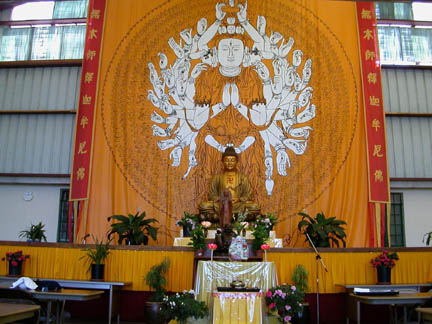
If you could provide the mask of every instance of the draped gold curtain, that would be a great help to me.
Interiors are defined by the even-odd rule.
[[[87,222],[81,222],[77,237],[90,233],[101,239],[109,228],[108,216],[146,210],[147,216],[157,218],[161,226],[157,243],[150,240],[150,244],[170,245],[179,232],[174,223],[187,211],[195,213],[199,203],[205,199],[210,176],[220,170],[220,153],[203,141],[210,134],[225,144],[231,142],[238,146],[246,136],[255,135],[256,142],[240,156],[240,170],[251,178],[256,199],[262,207],[262,211],[276,214],[282,220],[276,227],[277,236],[288,238],[285,243],[290,247],[304,245],[303,239],[295,228],[300,219],[296,214],[303,210],[312,215],[322,211],[328,216],[334,216],[347,222],[347,243],[349,247],[364,247],[369,245],[369,235],[367,167],[356,21],[355,4],[350,2],[309,0],[287,1],[248,1],[247,15],[252,25],[256,26],[259,15],[266,17],[268,35],[277,31],[283,35],[286,44],[291,36],[295,43],[286,59],[292,65],[294,50],[303,51],[302,62],[297,71],[301,79],[305,62],[312,58],[312,74],[309,85],[313,87],[312,103],[316,106],[316,116],[311,122],[311,130],[305,154],[297,155],[287,149],[291,164],[286,176],[279,175],[275,148],[272,148],[274,190],[269,196],[265,184],[264,146],[257,127],[241,116],[231,105],[216,118],[209,120],[196,137],[196,154],[197,164],[184,179],[188,164],[188,147],[184,148],[179,167],[173,166],[172,149],[162,150],[158,146],[164,138],[155,136],[151,116],[155,111],[165,117],[169,115],[156,108],[147,97],[151,89],[149,63],[154,64],[160,78],[163,69],[159,67],[159,53],[166,53],[170,67],[175,61],[175,56],[168,43],[170,37],[179,42],[179,32],[192,27],[192,36],[197,33],[197,22],[205,17],[209,27],[215,20],[215,0],[194,1],[182,0],[166,1],[107,0],[103,36],[99,73]],[[224,84],[216,68],[209,67],[201,74],[202,83],[220,87],[214,91],[208,88],[200,89],[213,97],[217,97]],[[238,80],[240,91],[252,91],[247,86],[250,79]],[[235,0],[233,9],[226,3],[224,10],[235,13],[242,1]],[[245,45],[251,47],[253,42],[244,34]],[[266,60],[265,64],[272,70],[272,60]],[[256,93],[251,93],[245,101],[255,97]],[[210,81],[210,77],[220,78],[215,82]],[[194,60],[191,69],[201,60]],[[209,47],[218,46],[215,40]]]
[[[167,278],[168,283],[167,290],[177,292],[193,288],[192,276],[193,272],[193,251],[175,251],[165,250],[152,251],[140,249],[134,250],[113,249],[106,262],[105,281],[114,281],[129,282],[133,283],[126,290],[148,291],[149,287],[144,284],[144,277],[150,267],[161,262],[166,257],[170,258],[171,262]],[[48,247],[37,247],[10,245],[0,245],[0,256],[5,256],[7,252],[13,252],[20,250],[31,257],[25,261],[23,276],[38,278],[50,278],[80,280],[89,280],[90,275],[87,271],[88,264],[79,259],[85,252],[78,248]],[[372,252],[322,252],[321,255],[329,271],[326,274],[319,264],[320,293],[336,293],[344,290],[336,285],[351,284],[373,284],[377,283],[376,270],[369,264],[370,260],[379,254],[379,250]],[[411,253],[408,248],[406,252],[398,252],[400,259],[392,270],[392,284],[427,283],[432,281],[432,249],[415,250]],[[276,266],[279,284],[290,283],[293,270],[297,264],[303,265],[309,273],[308,282],[310,293],[316,292],[316,273],[315,254],[310,252],[296,252],[292,250],[288,252],[268,252],[268,261],[273,261]],[[7,275],[7,265],[6,261],[0,261],[0,276]]]

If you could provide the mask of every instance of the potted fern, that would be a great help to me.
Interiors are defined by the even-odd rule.
[[[147,213],[143,212],[139,215],[139,211],[134,215],[129,213],[127,216],[121,215],[115,215],[108,217],[108,221],[117,220],[118,222],[111,224],[111,229],[108,233],[108,239],[110,240],[112,235],[118,234],[118,243],[121,245],[124,239],[127,245],[147,245],[150,237],[155,241],[157,240],[157,233],[158,229],[150,224],[159,222],[153,218],[145,219]]]
[[[150,323],[160,324],[165,323],[165,318],[162,313],[163,303],[166,291],[165,287],[167,283],[166,277],[170,264],[170,258],[166,258],[160,263],[152,266],[145,276],[145,282],[154,292],[152,297],[152,301],[147,301],[145,304],[145,310],[147,322]]]
[[[191,233],[191,241],[187,244],[193,247],[193,249],[198,256],[202,256],[206,247],[205,238],[206,240],[206,231],[200,223],[199,225],[195,226]]]
[[[87,257],[87,259],[90,263],[89,269],[91,272],[91,280],[104,280],[104,268],[105,264],[104,263],[110,252],[110,240],[105,243],[101,239],[99,242],[97,238],[93,237],[94,243],[94,249],[91,245],[84,248],[83,250],[87,253],[79,259]]]
[[[45,225],[41,222],[40,222],[36,225],[31,224],[30,228],[28,230],[24,230],[19,233],[19,237],[26,238],[28,242],[29,241],[34,242],[41,242],[42,240],[47,241],[47,239],[45,235],[45,228],[44,230]]]
[[[345,239],[346,237],[345,228],[341,226],[346,225],[346,222],[342,220],[338,220],[334,217],[326,218],[323,212],[317,214],[315,218],[314,218],[305,213],[300,212],[298,215],[302,216],[302,220],[298,224],[298,230],[305,234],[308,234],[311,240],[316,247],[320,247],[327,248],[335,245],[339,248],[339,241],[341,241],[344,248],[346,245]],[[308,241],[307,236],[304,242]]]

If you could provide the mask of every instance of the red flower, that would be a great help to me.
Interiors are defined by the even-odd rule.
[[[18,262],[14,261],[11,261],[11,264],[16,267],[17,265],[18,267]]]
[[[209,248],[207,249],[214,250],[217,248],[217,245],[213,243],[209,243],[207,247]]]
[[[271,247],[267,244],[262,244],[261,247],[262,250],[267,250]]]

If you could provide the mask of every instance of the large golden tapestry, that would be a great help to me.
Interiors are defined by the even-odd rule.
[[[88,204],[88,218],[80,223],[79,234],[92,233],[101,238],[110,226],[106,218],[113,214],[135,213],[138,209],[159,220],[161,228],[156,244],[169,245],[178,233],[175,223],[185,212],[197,212],[198,203],[205,200],[210,177],[221,170],[221,152],[228,146],[233,146],[239,155],[240,171],[250,177],[256,199],[264,211],[277,215],[281,221],[276,228],[277,236],[286,238],[286,246],[302,246],[304,238],[297,232],[298,212],[304,210],[311,214],[322,211],[328,216],[334,216],[347,222],[348,246],[369,246],[368,177],[355,3],[347,2],[307,0],[260,0],[219,2],[212,0],[189,1],[106,0],[100,57]]]

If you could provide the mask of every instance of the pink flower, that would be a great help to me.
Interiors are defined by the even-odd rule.
[[[296,291],[296,287],[293,285],[292,284],[291,289],[293,292]]]
[[[18,262],[14,261],[11,261],[11,264],[14,266],[18,266]]]
[[[289,305],[285,305],[285,308],[288,312],[291,308],[291,306]]]
[[[266,296],[267,297],[272,297],[272,292],[271,291],[267,291]]]
[[[262,244],[261,247],[262,250],[267,250],[271,247],[267,244]]]
[[[209,248],[207,249],[213,250],[217,248],[217,245],[213,243],[209,243],[207,247]]]
[[[291,316],[288,315],[284,317],[284,321],[287,322],[289,322],[291,320]]]
[[[270,309],[276,308],[274,307],[276,306],[275,303],[271,303],[269,306]]]

